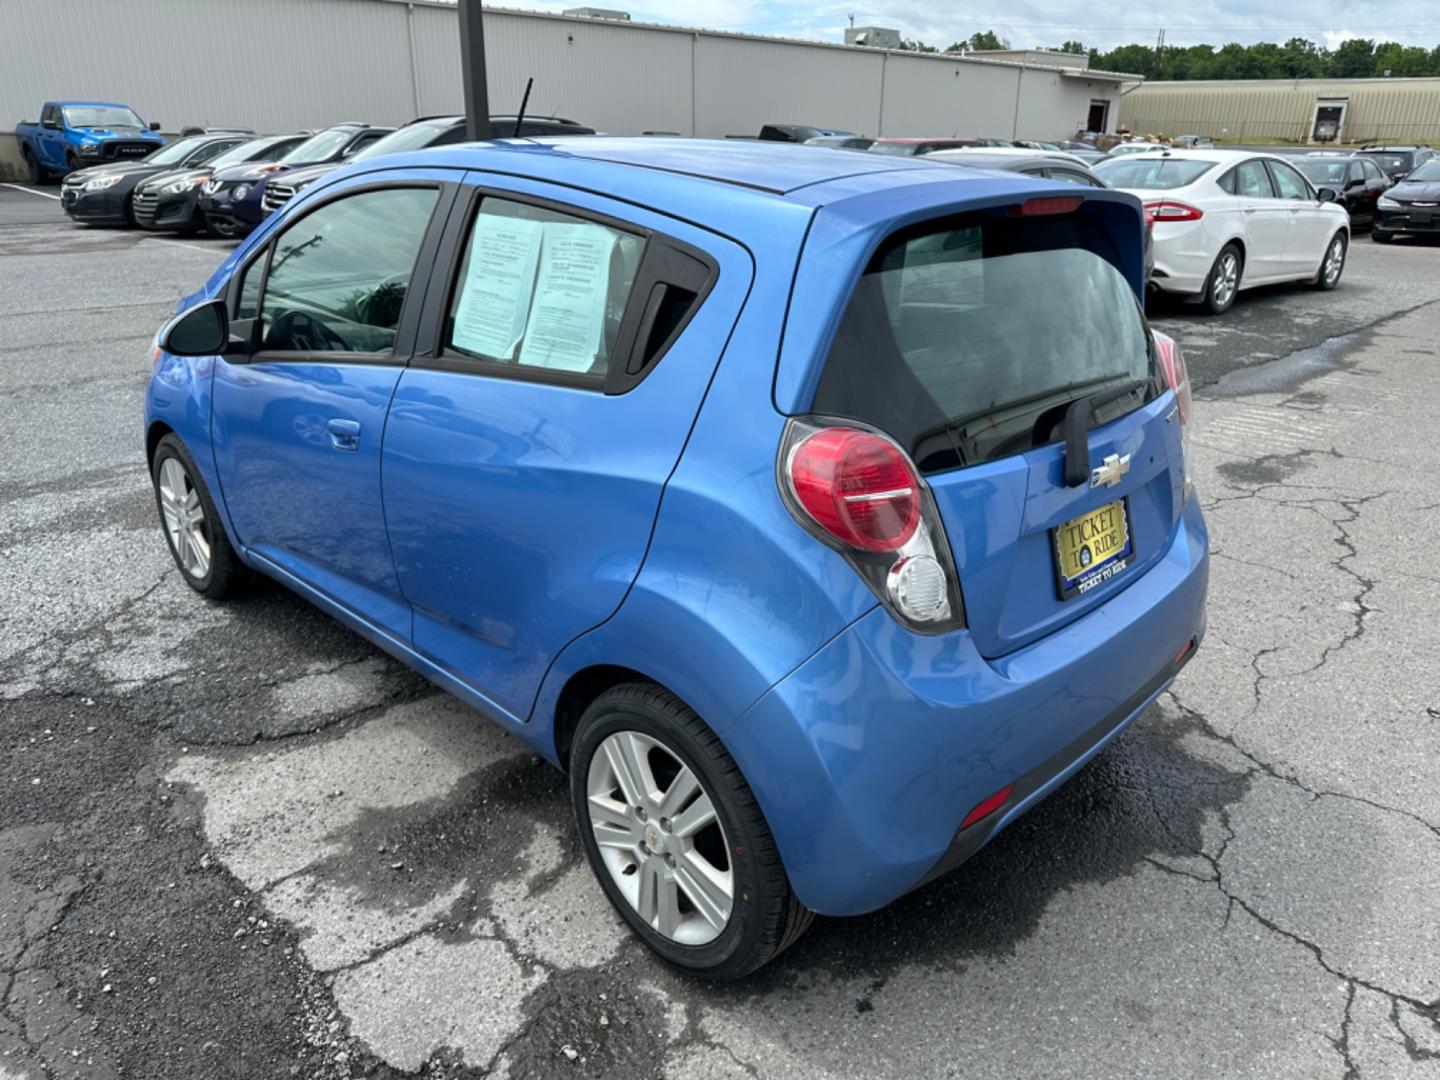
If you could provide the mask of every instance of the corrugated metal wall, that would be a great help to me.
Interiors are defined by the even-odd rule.
[[[348,119],[393,126],[419,115],[459,111],[461,91],[457,14],[451,5],[369,0],[0,0],[0,126],[34,117],[47,97],[124,101],[171,131],[185,124],[240,125],[269,132],[318,127]],[[1092,94],[1048,70],[948,57],[922,56],[492,10],[485,14],[491,110],[514,112],[528,76],[536,77],[529,108],[535,114],[560,113],[610,132],[668,131],[700,136],[754,135],[764,122],[799,122],[888,135],[946,134],[1056,138],[1072,133]],[[1117,98],[1116,83],[1097,83],[1092,96]]]
[[[1174,135],[1192,133],[1239,143],[1251,139],[1284,139],[1302,142],[1307,139],[1319,98],[1349,97],[1342,138],[1348,142],[1440,142],[1440,79],[1329,80],[1147,83],[1122,98],[1121,121],[1134,131]]]

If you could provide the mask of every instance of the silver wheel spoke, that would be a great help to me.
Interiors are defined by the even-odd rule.
[[[641,838],[637,823],[631,819],[623,804],[605,796],[590,796],[589,808],[593,832],[599,845],[603,847],[616,847],[626,849],[636,849]]]
[[[639,897],[636,909],[641,918],[653,927],[656,923],[660,901],[660,881],[661,877],[658,860],[648,859],[641,861],[638,872],[640,879]]]
[[[658,810],[661,815],[673,818],[701,788],[697,778],[688,767],[682,767],[661,799]]]
[[[630,747],[630,738],[609,738],[602,746],[615,780],[627,803],[633,806],[643,806],[645,801],[645,792],[633,756],[633,751],[627,752]]]
[[[686,853],[675,871],[676,880],[700,915],[718,931],[723,929],[730,915],[732,899],[728,883],[708,862],[693,851]]]
[[[672,820],[672,830],[675,835],[682,838],[692,837],[703,828],[717,820],[717,816],[709,796],[703,793],[681,814]]]
[[[208,543],[198,528],[192,528],[189,536],[189,540],[195,559],[195,572],[197,577],[204,577],[208,572],[210,561],[210,553]]]

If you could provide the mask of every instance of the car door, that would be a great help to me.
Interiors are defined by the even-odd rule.
[[[1276,197],[1272,181],[1263,159],[1255,158],[1240,163],[1234,170],[1234,193],[1241,209],[1245,235],[1246,255],[1242,281],[1249,285],[1283,276],[1285,272],[1285,257],[1289,225],[1288,206]]]
[[[413,345],[420,296],[414,288],[427,279],[443,220],[460,174],[444,170],[407,170],[378,185],[373,174],[356,178],[286,222],[231,281],[232,333],[250,343],[241,355],[218,357],[213,380],[212,440],[221,490],[238,541],[253,555],[405,641],[410,637],[410,616],[395,574],[381,507],[380,452],[386,409]]]
[[[37,132],[37,151],[40,162],[47,167],[55,169],[63,169],[67,167],[64,126],[62,111],[59,106],[50,105],[43,108],[40,125]]]
[[[1284,259],[1285,273],[1290,276],[1313,274],[1318,268],[1337,221],[1337,217],[1326,203],[1322,203],[1306,178],[1288,163],[1268,158],[1266,164],[1271,172],[1279,196],[1284,203],[1289,221]]]
[[[729,240],[657,213],[595,194],[514,178],[477,173],[463,213],[458,202],[427,299],[422,333],[429,335],[399,382],[386,426],[382,465],[386,517],[401,587],[414,612],[414,647],[425,657],[488,701],[497,715],[527,718],[544,671],[567,642],[611,616],[639,573],[661,497],[751,283],[749,254]]]

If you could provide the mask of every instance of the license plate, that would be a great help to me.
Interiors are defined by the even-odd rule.
[[[1068,600],[1092,590],[1120,573],[1129,565],[1134,553],[1128,520],[1128,500],[1120,499],[1097,508],[1061,525],[1053,531],[1057,565],[1057,579],[1061,600]]]

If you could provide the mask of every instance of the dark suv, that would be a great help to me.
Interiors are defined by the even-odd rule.
[[[1436,156],[1436,151],[1427,146],[1413,145],[1405,146],[1368,146],[1361,149],[1358,153],[1371,157],[1392,180],[1396,182],[1403,179],[1417,167]]]

